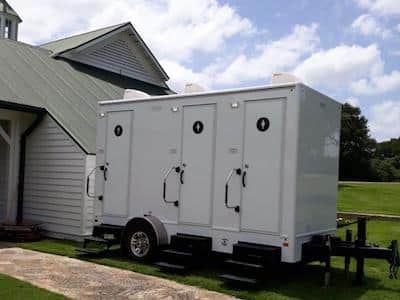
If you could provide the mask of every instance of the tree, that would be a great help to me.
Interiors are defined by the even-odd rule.
[[[342,107],[341,133],[340,154],[339,174],[340,180],[369,180],[372,175],[371,165],[370,161],[373,156],[376,149],[376,141],[370,137],[368,126],[368,121],[365,117],[361,115],[361,111],[358,107],[354,107],[349,104],[345,103]]]

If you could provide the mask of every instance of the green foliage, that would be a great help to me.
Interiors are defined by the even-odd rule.
[[[340,180],[367,181],[381,181],[385,182],[396,181],[400,181],[400,138],[394,138],[389,141],[378,143],[369,136],[368,121],[361,113],[360,109],[349,104],[345,103],[342,107],[340,163],[340,172],[339,176]]]
[[[341,133],[340,156],[340,180],[367,180],[370,178],[371,170],[370,160],[373,156],[377,142],[371,138],[369,134],[368,121],[365,117],[361,115],[361,111],[358,107],[354,107],[347,103],[342,106]]]

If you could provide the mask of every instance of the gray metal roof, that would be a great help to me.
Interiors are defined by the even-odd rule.
[[[138,89],[153,95],[169,94],[169,90],[95,68],[61,59],[52,58],[50,51],[42,48],[7,39],[0,39],[0,100],[13,103],[32,106],[46,109],[56,120],[80,145],[87,153],[95,153],[95,133],[97,105],[99,100],[120,99],[123,95],[124,88]]]
[[[73,49],[81,45],[91,41],[122,27],[129,24],[128,22],[116,25],[107,27],[92,31],[77,35],[46,43],[41,45],[42,48],[45,48],[53,52],[54,57],[55,56],[66,51]]]

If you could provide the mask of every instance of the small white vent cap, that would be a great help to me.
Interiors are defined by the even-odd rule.
[[[148,94],[139,90],[130,89],[126,89],[124,92],[124,99],[130,99],[145,98],[149,98],[152,97]]]
[[[187,83],[185,86],[184,93],[190,93],[203,92],[206,90],[203,87],[197,84],[193,83]]]
[[[271,84],[281,84],[290,83],[301,82],[297,77],[291,74],[287,73],[283,73],[279,72],[280,73],[273,73],[272,76],[271,80]]]

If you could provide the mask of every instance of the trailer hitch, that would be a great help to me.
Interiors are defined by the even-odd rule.
[[[372,258],[385,260],[389,262],[389,279],[396,279],[400,263],[398,240],[393,240],[388,248],[380,247],[376,245],[367,243],[366,225],[367,219],[365,218],[358,218],[357,223],[357,239],[353,241],[351,229],[346,231],[346,238],[344,241],[337,237],[332,237],[329,235],[319,235],[313,236],[310,242],[303,244],[303,261],[307,262],[316,261],[325,262],[326,266],[325,270],[326,276],[330,268],[330,256],[340,256],[345,258],[345,274],[348,274],[351,257],[356,260],[356,275],[355,284],[363,284],[365,277],[364,271],[365,265],[365,259]]]

